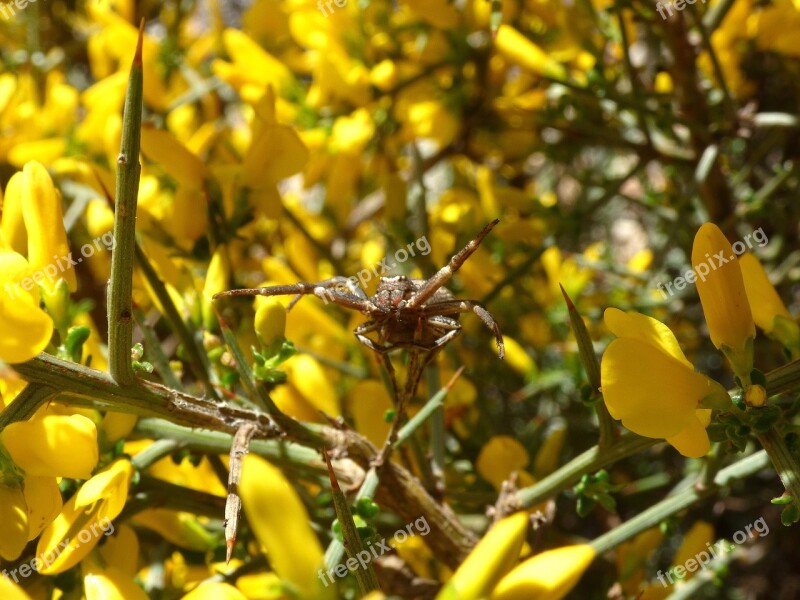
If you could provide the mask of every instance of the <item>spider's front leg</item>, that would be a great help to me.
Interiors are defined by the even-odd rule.
[[[504,345],[504,341],[498,325],[491,313],[476,301],[468,300],[455,300],[435,304],[424,307],[425,313],[431,316],[439,315],[443,316],[461,313],[472,312],[478,316],[481,320],[493,333],[495,337],[499,352],[499,358],[503,359],[505,354]]]
[[[441,269],[429,279],[422,284],[413,297],[408,300],[406,307],[413,308],[423,306],[426,301],[431,298],[436,291],[447,283],[453,275],[463,264],[477,249],[483,240],[500,220],[496,219],[486,225],[474,239],[467,243],[465,247],[452,257],[447,265]]]
[[[212,298],[254,295],[270,296],[289,295],[296,295],[287,306],[287,311],[291,309],[303,295],[312,294],[322,298],[324,302],[336,301],[331,298],[334,292],[338,291],[361,300],[367,301],[367,297],[361,288],[349,278],[338,276],[318,282],[299,282],[295,284],[233,290],[217,293]],[[315,290],[321,288],[326,292],[322,296]]]

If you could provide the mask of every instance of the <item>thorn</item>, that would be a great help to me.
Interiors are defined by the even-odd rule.
[[[140,67],[142,66],[142,50],[145,20],[143,17],[140,22],[137,45],[133,61],[133,65]]]
[[[562,284],[560,283],[559,282],[559,286],[566,303],[569,311],[574,311],[575,307],[569,296],[567,294]]]
[[[325,459],[329,473],[329,476],[333,490],[337,491],[341,491],[339,484],[337,479],[329,456],[327,450],[323,450],[323,455]]]
[[[235,544],[235,540],[227,540],[226,543],[227,548],[226,555],[226,564],[227,566],[230,562],[232,556],[233,550]]]
[[[453,375],[446,385],[443,387],[449,392],[452,388],[457,380],[462,374],[465,369],[465,365],[462,365]]]

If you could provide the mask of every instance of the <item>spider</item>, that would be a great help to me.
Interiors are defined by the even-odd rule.
[[[496,219],[485,226],[478,235],[450,259],[449,263],[427,280],[411,279],[405,276],[381,277],[375,294],[369,298],[355,282],[355,278],[336,277],[315,283],[301,282],[295,284],[252,289],[239,289],[218,293],[213,297],[252,295],[274,296],[281,295],[295,295],[288,309],[304,294],[313,294],[327,302],[332,302],[346,308],[359,311],[371,318],[354,330],[355,337],[363,344],[383,357],[394,350],[404,348],[425,352],[432,356],[460,333],[462,328],[458,320],[460,314],[470,312],[478,316],[495,336],[500,358],[504,358],[504,341],[498,326],[492,315],[475,300],[457,300],[444,286],[464,263],[476,250],[482,241],[500,220]],[[368,334],[374,335],[374,340]]]

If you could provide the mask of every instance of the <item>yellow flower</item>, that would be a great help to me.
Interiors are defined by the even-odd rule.
[[[88,479],[98,460],[97,431],[94,423],[88,418],[82,415],[59,415],[45,408],[39,410],[31,419],[11,424],[2,433],[2,443],[16,464],[30,476],[53,477],[63,477],[79,479]]]
[[[711,223],[704,223],[695,235],[692,251],[692,266],[697,279],[696,283],[712,343],[726,355],[736,373],[744,384],[748,383],[753,361],[752,352],[752,341],[755,336],[755,326],[748,302],[741,270],[730,243],[719,228]]]
[[[597,554],[591,546],[583,544],[563,547],[538,554],[519,565],[500,581],[491,596],[491,600],[560,600],[573,588]]]
[[[348,414],[352,415],[356,430],[367,437],[376,447],[380,447],[386,440],[391,426],[384,418],[386,411],[392,408],[393,404],[385,385],[380,381],[372,379],[360,381],[354,385],[348,393],[347,398]]]
[[[252,128],[252,141],[243,161],[241,182],[244,187],[250,190],[253,196],[252,202],[257,205],[262,197],[278,205],[277,211],[266,211],[268,216],[275,217],[280,214],[280,199],[275,188],[278,182],[299,172],[309,160],[309,151],[295,129],[289,126],[278,123],[276,116],[276,100],[272,87],[267,87],[266,91],[256,107],[256,116]]]
[[[529,455],[523,445],[511,436],[499,435],[491,438],[482,448],[476,461],[476,470],[499,491],[503,482],[513,473],[526,467],[529,463]]]
[[[553,423],[549,426],[541,445],[535,457],[533,472],[536,477],[542,477],[550,473],[556,469],[558,465],[561,452],[564,446],[567,430],[565,421],[559,418],[553,420]]]
[[[218,293],[228,289],[230,278],[230,264],[225,247],[219,246],[214,253],[208,267],[204,284],[202,295],[202,304],[203,322],[207,330],[213,330],[217,322],[214,310],[214,305],[213,296]]]
[[[147,600],[148,596],[134,581],[132,577],[122,572],[119,567],[109,566],[101,568],[99,564],[93,560],[87,560],[83,565],[83,575],[84,591],[86,600]]]
[[[800,328],[795,320],[791,316],[771,282],[764,268],[754,255],[748,253],[741,256],[739,260],[741,268],[748,301],[755,322],[764,332],[778,340],[786,347],[796,352],[800,351]]]
[[[48,172],[39,162],[31,161],[26,164],[23,169],[22,200],[23,214],[28,240],[28,258],[35,282],[51,291],[62,277],[67,283],[70,291],[75,291],[77,287],[76,277],[71,263],[67,258],[70,252],[63,220],[62,202],[60,194],[55,188]]]
[[[28,542],[39,536],[42,530],[52,522],[61,511],[63,503],[61,494],[56,477],[39,477],[27,475],[23,484],[28,516]]]
[[[154,531],[162,538],[180,548],[196,552],[207,552],[218,546],[221,542],[218,536],[211,533],[204,527],[197,516],[190,513],[158,508],[142,510],[134,518],[134,524]]]
[[[243,506],[254,535],[267,555],[271,566],[278,575],[298,588],[304,597],[324,599],[334,597],[334,587],[324,587],[317,575],[323,564],[324,557],[321,545],[310,525],[310,518],[302,502],[290,483],[278,469],[254,454],[248,454],[244,460],[240,488]]]
[[[229,584],[220,582],[206,582],[201,584],[189,593],[183,596],[182,600],[247,600],[246,596],[236,588]]]
[[[31,597],[19,586],[12,582],[11,577],[0,577],[0,596],[5,600],[31,600]]]
[[[229,63],[219,60],[213,60],[212,69],[215,75],[239,91],[243,88],[252,87],[263,90],[266,86],[271,85],[279,90],[289,84],[293,78],[291,73],[283,63],[267,52],[260,46],[244,33],[235,29],[226,29],[223,33],[223,41],[228,54],[233,62]]]
[[[287,316],[287,312],[283,305],[273,298],[265,298],[257,308],[254,323],[255,330],[263,347],[274,352],[278,350],[282,341],[285,339],[285,331]]]
[[[0,485],[0,558],[9,561],[16,560],[21,554],[27,544],[28,522],[27,510],[22,489],[17,485],[12,486]]]
[[[646,566],[651,556],[660,545],[664,537],[659,528],[655,527],[644,531],[631,540],[619,545],[616,553],[617,577],[627,595],[634,596],[645,578]]]
[[[133,468],[128,459],[119,459],[106,467],[88,480],[66,504],[59,515],[42,533],[37,546],[37,555],[45,561],[45,565],[38,571],[44,575],[53,575],[66,571],[84,559],[104,536],[113,533],[113,520],[121,513],[127,499]]]
[[[500,54],[513,64],[519,65],[537,74],[559,79],[566,79],[566,70],[537,45],[511,26],[503,23],[499,29],[495,41],[495,46]]]
[[[23,196],[24,176],[22,172],[17,172],[9,179],[2,205],[2,214],[0,218],[0,234],[13,251],[26,255],[28,243],[23,214]]]
[[[27,261],[20,254],[4,250],[0,243],[0,332],[0,360],[11,364],[25,362],[33,358],[47,347],[53,332],[53,322],[50,316],[39,308],[39,296],[32,279],[28,277],[29,269]]]
[[[721,406],[730,401],[728,394],[720,384],[695,371],[681,350],[673,333],[665,325],[650,317],[634,312],[625,313],[615,308],[605,310],[605,324],[618,338],[609,345],[603,356],[601,366],[601,383],[604,399],[612,417],[619,420],[630,430],[646,437],[663,438],[685,456],[697,457],[705,454],[710,446],[705,428],[710,420],[710,410],[697,408],[702,401],[715,406]]]
[[[437,597],[437,600],[445,600],[451,598],[472,599],[485,598],[505,574],[509,572],[519,557],[529,522],[529,515],[525,512],[518,512],[501,520],[493,526],[472,551]]]

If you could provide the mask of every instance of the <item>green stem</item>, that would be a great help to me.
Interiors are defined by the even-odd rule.
[[[765,452],[761,451],[743,459],[718,472],[711,485],[705,487],[695,486],[686,487],[592,541],[591,545],[599,554],[607,552],[644,531],[659,524],[663,520],[689,507],[695,503],[714,494],[722,488],[727,487],[731,482],[748,477],[765,468],[769,464],[769,460]]]
[[[155,441],[133,457],[131,461],[134,467],[139,470],[146,469],[162,458],[173,453],[173,452],[181,447],[180,442],[174,439],[159,439]]]
[[[146,350],[163,382],[170,388],[182,390],[183,386],[172,369],[153,328],[147,325],[146,318],[142,311],[137,309],[134,313],[136,321],[142,333],[146,346]]]
[[[14,365],[14,369],[27,381],[52,387],[60,392],[59,401],[72,406],[85,406],[99,410],[109,410],[149,417],[159,417],[176,424],[234,434],[243,422],[257,423],[258,427],[255,437],[262,440],[278,437],[315,449],[334,448],[348,455],[364,470],[377,458],[377,450],[366,438],[351,430],[342,430],[327,426],[312,427],[281,414],[270,417],[264,413],[225,404],[211,399],[198,397],[145,380],[140,385],[121,387],[108,374],[41,353],[37,358],[25,363]],[[410,472],[391,462],[386,462],[381,473],[382,486],[378,490],[376,500],[386,508],[395,512],[407,522],[425,515],[432,531],[426,539],[433,554],[451,569],[457,568],[477,542],[475,536],[465,529],[449,506],[436,501]]]
[[[30,419],[36,413],[39,408],[53,398],[58,394],[58,390],[43,384],[31,383],[24,388],[10,405],[0,413],[0,433],[10,424]]]
[[[141,169],[139,160],[142,113],[143,80],[142,71],[142,33],[141,29],[131,69],[123,116],[121,151],[118,157],[114,228],[115,245],[112,254],[111,276],[108,293],[109,367],[112,378],[121,386],[132,386],[137,381],[131,363],[131,353],[133,329],[132,297],[135,244],[135,231],[139,178]]]
[[[800,463],[797,456],[787,447],[783,435],[774,427],[765,433],[756,436],[769,457],[784,486],[787,495],[792,497],[794,506],[800,503]],[[800,515],[795,508],[791,514],[795,515],[788,521],[795,522]]]
[[[794,389],[800,384],[800,360],[795,360],[766,374],[767,388],[768,394],[771,396]]]
[[[528,508],[562,491],[579,480],[583,474],[596,471],[608,465],[644,450],[651,446],[661,442],[661,440],[641,437],[630,433],[621,436],[617,442],[608,448],[602,449],[598,446],[594,446],[534,485],[518,491],[516,495],[516,501],[521,508]]]
[[[324,454],[329,472],[331,486],[334,502],[335,510],[340,524],[343,537],[343,543],[349,557],[348,563],[364,552],[362,541],[355,525],[352,513],[345,495],[339,485],[326,450]],[[362,594],[366,595],[373,591],[380,591],[380,586],[370,559],[364,568],[359,568],[361,564],[352,570]],[[371,560],[371,553],[366,550],[367,555]]]
[[[180,338],[188,359],[189,366],[194,374],[203,384],[207,393],[217,399],[219,395],[212,382],[210,375],[211,369],[207,357],[200,347],[198,342],[181,316],[163,282],[159,277],[140,245],[136,243],[135,248],[136,263],[144,276],[162,308],[164,316],[174,332]]]
[[[372,467],[367,473],[356,497],[356,502],[363,498],[373,499],[379,484],[379,479],[376,468]],[[338,539],[333,538],[326,550],[325,555],[325,564],[326,570],[331,570],[339,564],[345,553],[345,547]]]

